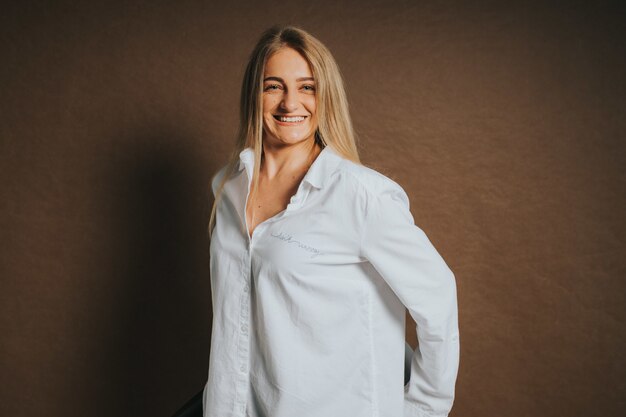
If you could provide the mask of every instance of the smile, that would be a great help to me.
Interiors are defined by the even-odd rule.
[[[303,122],[306,118],[306,116],[301,116],[287,117],[283,116],[273,115],[274,118],[278,121],[284,123],[291,123],[289,124],[299,123]]]

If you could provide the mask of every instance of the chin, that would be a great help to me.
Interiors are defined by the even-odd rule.
[[[304,142],[312,138],[314,139],[314,132],[310,134],[307,130],[307,132],[297,133],[292,132],[287,134],[282,134],[278,133],[272,134],[268,134],[269,137],[273,137],[275,141],[285,144],[295,144],[299,143]]]

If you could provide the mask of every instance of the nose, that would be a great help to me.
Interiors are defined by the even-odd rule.
[[[297,96],[296,92],[290,89],[284,93],[282,100],[280,104],[281,109],[286,112],[291,112],[297,109],[298,105]]]

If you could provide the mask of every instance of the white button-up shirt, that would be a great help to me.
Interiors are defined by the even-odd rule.
[[[238,171],[226,182],[217,210],[216,224],[210,244],[210,265],[213,311],[213,320],[208,380],[203,393],[204,417],[373,417],[446,416],[452,407],[459,360],[459,341],[455,279],[453,274],[421,229],[416,226],[409,210],[409,200],[401,186],[381,173],[343,158],[327,146],[320,153],[304,177],[286,209],[258,225],[250,239],[246,224],[246,203],[252,179],[254,153],[250,147],[241,151]],[[405,306],[416,323],[419,347],[412,356],[409,383],[404,386],[405,324]],[[212,183],[214,193],[225,172],[225,166],[214,177]]]

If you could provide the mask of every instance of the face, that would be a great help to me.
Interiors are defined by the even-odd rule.
[[[314,141],[314,135],[317,128],[315,82],[308,63],[296,50],[285,47],[276,52],[268,58],[265,67],[263,86],[263,111],[264,139],[278,145],[289,145],[307,141]]]

